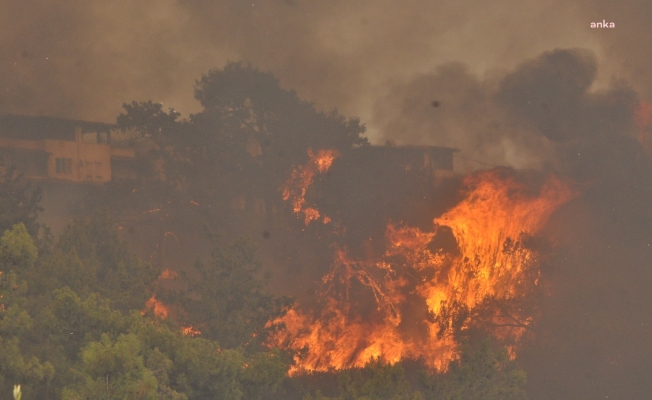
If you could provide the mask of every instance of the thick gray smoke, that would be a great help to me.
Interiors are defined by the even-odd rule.
[[[38,114],[113,122],[124,101],[152,99],[187,114],[199,109],[191,91],[195,80],[212,67],[221,67],[229,60],[245,60],[278,76],[285,87],[297,90],[300,96],[324,108],[338,107],[343,114],[361,117],[369,126],[370,139],[382,142],[378,136],[404,133],[384,130],[386,120],[375,121],[376,102],[400,87],[409,87],[415,78],[449,62],[462,62],[484,82],[486,72],[510,68],[549,49],[579,47],[595,50],[601,66],[598,84],[607,84],[614,73],[629,79],[643,93],[649,93],[650,82],[643,73],[647,67],[645,48],[647,22],[644,1],[575,3],[554,0],[433,2],[420,0],[396,1],[347,1],[265,0],[246,2],[238,0],[164,0],[70,1],[36,0],[28,2],[2,2],[0,16],[0,112]],[[516,155],[517,140],[493,146],[494,161],[504,154],[502,162],[523,165],[526,155]],[[616,22],[616,28],[609,31],[591,30],[588,23],[605,18]],[[434,135],[427,141],[437,144],[455,143],[436,137],[459,134],[430,130],[417,133]],[[442,110],[449,106],[442,100]]]
[[[420,75],[408,84],[397,86],[383,99],[378,101],[374,121],[382,124],[384,136],[399,143],[442,144],[463,149],[458,166],[463,170],[500,164],[518,167],[556,167],[565,171],[569,168],[579,171],[587,162],[600,163],[610,155],[600,152],[613,150],[611,141],[632,140],[624,138],[633,134],[634,110],[639,100],[636,92],[621,82],[614,82],[607,88],[591,90],[596,81],[598,65],[595,55],[589,50],[554,50],[522,63],[513,70],[482,79],[470,73],[468,68],[460,64],[447,64],[439,67],[433,72]]]
[[[450,63],[438,67],[434,72],[420,75],[411,82],[393,87],[388,95],[376,102],[376,112],[373,119],[381,128],[383,139],[401,144],[443,145],[463,150],[456,162],[456,170],[461,171],[497,165],[508,165],[518,167],[541,167],[544,162],[550,159],[550,142],[517,124],[509,110],[497,101],[498,83],[488,79],[482,80],[469,71],[468,67],[459,63]]]

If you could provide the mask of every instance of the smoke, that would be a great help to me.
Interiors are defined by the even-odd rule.
[[[558,212],[546,232],[558,244],[543,270],[542,294],[538,300],[542,313],[534,331],[536,339],[525,348],[520,358],[529,375],[529,395],[537,399],[606,398],[644,398],[651,388],[648,379],[638,371],[649,370],[652,360],[649,342],[652,326],[647,310],[651,305],[648,287],[652,282],[649,266],[652,238],[652,168],[649,156],[636,138],[634,122],[635,110],[640,101],[639,93],[623,80],[613,80],[607,84],[599,82],[600,64],[595,53],[585,49],[555,49],[526,60],[512,68],[486,76],[475,75],[463,64],[448,64],[418,76],[408,83],[391,87],[388,95],[377,102],[377,121],[383,120],[385,136],[405,143],[444,144],[463,148],[467,169],[477,168],[470,159],[522,167],[538,167],[571,177],[583,187],[583,195]]]
[[[652,36],[649,32],[649,25],[647,16],[652,12],[652,4],[643,0],[629,0],[620,4],[604,0],[586,0],[578,2],[578,7],[587,21],[601,21],[605,20],[616,23],[616,28],[594,32],[594,37],[599,41],[603,56],[600,61],[605,70],[604,76],[606,80],[615,77],[626,80],[647,100],[652,96],[652,77],[649,73],[648,67],[651,62],[650,53],[640,50],[652,47]]]
[[[456,62],[438,67],[434,72],[420,75],[407,84],[395,86],[385,98],[377,102],[374,121],[383,123],[384,137],[398,141],[403,144],[410,143],[451,146],[463,149],[459,170],[465,170],[483,167],[489,164],[528,168],[554,167],[579,176],[589,163],[592,169],[613,150],[614,141],[631,140],[622,136],[631,135],[638,94],[621,82],[614,82],[606,89],[592,90],[597,78],[598,64],[594,53],[588,50],[573,49],[550,51],[522,63],[513,70],[482,78],[469,72],[469,68]],[[585,170],[583,179],[590,178]]]
[[[426,73],[447,62],[461,62],[470,66],[470,73],[483,75],[486,71],[513,67],[523,60],[557,47],[584,47],[597,51],[602,61],[610,57],[610,47],[602,44],[605,38],[588,28],[589,19],[583,7],[556,0],[543,2],[507,0],[489,3],[477,1],[435,2],[412,0],[402,2],[365,0],[352,3],[344,1],[313,2],[302,0],[221,1],[191,0],[119,0],[111,2],[35,0],[28,2],[2,4],[0,46],[0,112],[40,114],[113,122],[123,102],[150,99],[175,108],[185,114],[199,110],[191,89],[195,81],[210,68],[223,66],[227,60],[244,60],[279,77],[285,87],[295,89],[301,97],[325,109],[337,107],[346,115],[361,117],[369,126],[370,138],[377,139],[382,127],[374,119],[375,101],[387,95],[387,87],[410,82],[415,75]]]
[[[456,170],[461,171],[494,165],[508,165],[522,168],[539,167],[550,157],[549,142],[514,124],[512,115],[496,101],[497,83],[489,79],[482,80],[470,72],[469,68],[459,63],[450,63],[439,67],[432,73],[422,74],[408,84],[394,86],[390,94],[376,103],[376,113],[373,120],[382,126],[383,137],[399,144],[415,144],[442,145],[462,149],[463,153],[456,163]]]
[[[555,50],[525,62],[501,78],[493,99],[507,112],[514,125],[551,144],[549,167],[584,184],[583,195],[559,213],[548,228],[550,236],[558,240],[559,245],[544,271],[546,292],[540,300],[543,312],[536,331],[537,339],[521,358],[530,373],[533,398],[642,398],[650,389],[648,379],[634,372],[652,366],[652,358],[647,341],[651,334],[649,316],[640,310],[649,309],[650,300],[647,288],[652,281],[649,271],[650,244],[652,240],[652,167],[649,156],[634,135],[634,117],[639,95],[623,81],[614,81],[607,87],[594,90],[599,64],[591,52],[580,50]]]
[[[442,2],[420,0],[386,1],[230,0],[116,0],[112,2],[35,0],[0,3],[0,113],[36,114],[113,122],[125,101],[153,99],[187,114],[198,111],[199,105],[193,98],[193,85],[202,73],[231,61],[245,60],[278,76],[282,84],[323,109],[338,107],[343,114],[362,118],[374,143],[384,143],[445,145],[463,149],[455,168],[464,171],[495,164],[549,169],[571,176],[587,187],[582,197],[554,217],[549,229],[562,243],[546,274],[551,290],[542,305],[544,311],[538,343],[526,358],[534,398],[640,398],[650,390],[648,373],[652,364],[649,263],[652,238],[652,176],[648,159],[632,135],[633,108],[638,100],[652,98],[652,77],[649,73],[651,38],[649,27],[652,3],[643,0],[609,1],[519,0]],[[617,24],[615,29],[589,29],[589,23],[604,20]],[[274,231],[268,245],[277,252]],[[296,262],[296,270],[309,262]]]
[[[25,2],[3,2],[1,14],[0,56],[3,64],[0,70],[0,112],[45,115],[114,122],[123,102],[150,96],[173,107],[177,95],[184,91],[192,92],[193,79],[180,71],[198,77],[203,68],[191,69],[185,60],[192,59],[197,55],[197,49],[190,49],[189,43],[182,38],[189,36],[188,15],[176,1],[144,1],[88,2],[75,0],[63,3],[48,0]]]

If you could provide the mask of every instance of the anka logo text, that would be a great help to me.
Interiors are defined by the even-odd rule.
[[[593,28],[615,28],[615,23],[613,22],[607,22],[604,20],[601,22],[591,22],[590,27]]]

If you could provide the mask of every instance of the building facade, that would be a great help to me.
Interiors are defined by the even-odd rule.
[[[34,180],[49,180],[92,184],[133,177],[134,173],[135,152],[133,148],[114,146],[111,142],[112,125],[44,117],[34,117],[7,115],[0,117],[0,156],[3,167],[14,165],[26,178]]]

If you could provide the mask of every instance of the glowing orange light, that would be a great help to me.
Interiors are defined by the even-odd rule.
[[[187,327],[182,327],[182,333],[187,336],[193,337],[197,336],[201,334],[201,331],[200,331],[192,326],[185,326]]]
[[[178,273],[169,269],[165,269],[159,276],[159,279],[163,280],[168,279],[173,279],[178,277]]]
[[[153,295],[145,304],[146,308],[152,310],[156,317],[162,319],[166,319],[169,315],[169,311],[166,305],[160,301]],[[145,315],[146,311],[145,310],[140,313]]]
[[[306,226],[311,222],[320,219],[320,213],[316,208],[306,205],[305,197],[308,189],[313,183],[315,175],[327,172],[330,168],[333,162],[339,155],[338,150],[321,149],[316,154],[309,148],[308,153],[310,160],[306,165],[296,167],[293,171],[283,190],[283,199],[292,203],[293,211],[297,214],[303,214]]]
[[[485,171],[467,177],[464,181],[465,197],[459,204],[435,220],[432,232],[425,232],[415,227],[388,225],[386,232],[386,254],[374,261],[351,260],[343,248],[338,248],[331,270],[323,279],[322,309],[307,311],[296,305],[283,316],[267,324],[285,326],[272,336],[269,344],[298,351],[291,374],[315,371],[326,371],[363,366],[374,358],[381,358],[388,362],[395,362],[405,359],[423,359],[432,369],[445,370],[457,353],[457,342],[446,330],[455,326],[455,310],[464,310],[470,315],[488,309],[482,316],[496,337],[511,343],[517,342],[532,321],[532,316],[519,309],[505,311],[497,305],[528,294],[538,284],[538,253],[524,244],[526,238],[539,232],[555,210],[577,194],[569,183],[551,176],[536,194],[515,179],[503,176],[497,171]],[[459,252],[454,254],[430,249],[429,245],[443,227],[449,228],[455,238]],[[415,310],[422,310],[423,316],[415,320]],[[516,346],[509,349],[511,358],[516,355]]]

